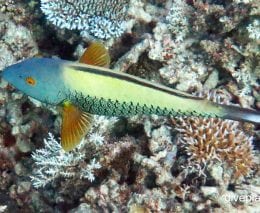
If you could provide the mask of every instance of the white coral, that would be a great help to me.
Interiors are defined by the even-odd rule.
[[[102,145],[104,142],[104,136],[98,133],[98,132],[94,132],[90,134],[89,137],[89,141],[97,145]]]
[[[6,212],[7,208],[7,206],[5,205],[1,205],[0,208],[0,213],[5,212]]]
[[[93,158],[89,165],[85,163],[86,155],[80,152],[79,148],[70,152],[65,152],[62,148],[60,144],[54,137],[50,132],[49,136],[46,140],[45,138],[44,141],[45,148],[36,150],[32,155],[34,161],[36,166],[32,176],[31,177],[33,186],[37,188],[42,187],[55,180],[56,178],[61,177],[69,178],[77,176],[80,178],[85,178],[92,182],[95,178],[93,172],[96,169],[98,169],[102,166]],[[83,147],[81,143],[79,147]],[[81,164],[81,166],[77,165]]]
[[[249,34],[249,38],[253,39],[254,40],[259,40],[260,38],[260,21],[256,19],[254,21],[247,26],[247,30]]]
[[[92,159],[91,163],[87,165],[87,167],[82,169],[81,178],[83,178],[87,179],[91,182],[93,182],[95,179],[95,175],[94,177],[93,171],[96,169],[100,169],[101,167],[100,163],[95,161],[97,160],[95,159],[96,158]]]
[[[248,4],[253,2],[253,0],[234,0],[232,1],[239,4],[240,3]]]
[[[64,28],[72,30],[80,30],[83,37],[92,35],[95,37],[102,39],[107,39],[120,36],[124,32],[125,28],[125,23],[124,19],[128,2],[124,0],[123,1],[109,0],[83,0],[79,1],[75,0],[68,1],[62,0],[41,0],[41,9],[46,16],[49,21],[60,28]]]

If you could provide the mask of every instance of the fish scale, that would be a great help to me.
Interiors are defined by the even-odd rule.
[[[153,105],[149,106],[137,104],[133,104],[133,102],[128,103],[124,102],[120,103],[118,100],[114,101],[110,100],[107,100],[103,98],[92,97],[89,95],[85,96],[81,93],[75,92],[70,92],[70,95],[68,95],[68,99],[73,103],[78,105],[81,110],[88,112],[92,114],[102,115],[109,116],[123,116],[146,115],[151,115],[153,114],[161,116],[192,116],[215,117],[219,117],[218,115],[211,113],[199,113],[195,111],[176,111],[172,109],[170,111],[166,108],[163,109],[158,106]]]

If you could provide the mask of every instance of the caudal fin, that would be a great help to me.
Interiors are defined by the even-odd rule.
[[[260,125],[260,111],[253,110],[251,109],[243,108],[235,106],[227,105],[219,105],[223,110],[224,111],[224,115],[223,117],[224,119],[228,119],[240,121],[243,121],[252,123]]]

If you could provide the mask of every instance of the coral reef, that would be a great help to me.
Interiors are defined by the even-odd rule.
[[[95,178],[93,173],[95,169],[99,169],[101,166],[93,157],[92,161],[87,165],[84,161],[86,157],[82,152],[83,146],[84,148],[84,143],[82,142],[77,149],[67,153],[63,151],[61,145],[57,142],[52,134],[49,134],[49,138],[44,140],[44,144],[45,148],[43,149],[38,149],[32,154],[32,158],[35,162],[36,167],[31,177],[33,186],[37,188],[43,187],[49,183],[60,177],[71,178],[84,178],[92,182]]]
[[[45,0],[41,0],[41,8],[43,12],[47,17],[48,20],[55,25],[61,28],[66,28],[72,30],[76,29],[81,31],[81,35],[85,37],[89,37],[91,35],[100,39],[107,39],[111,38],[118,37],[123,33],[125,28],[124,24],[124,18],[126,13],[127,1],[123,0],[113,0],[103,1],[105,0],[91,1],[88,0],[84,1],[77,1],[77,0],[68,2],[63,0],[61,1],[58,0],[54,1]]]
[[[223,165],[223,169],[228,173],[228,170],[232,170],[231,175],[233,179],[244,178],[250,174],[255,165],[255,159],[252,146],[253,138],[246,135],[239,127],[239,122],[231,121],[227,120],[223,121],[219,119],[210,118],[206,119],[196,118],[182,118],[177,120],[173,120],[177,129],[180,133],[176,141],[181,144],[187,155],[189,155],[187,169],[186,167],[187,172],[192,172],[196,171],[200,174],[205,174],[205,170],[217,162],[219,162]]]
[[[259,20],[255,19],[247,26],[247,30],[249,34],[249,38],[255,40],[260,40],[260,25]]]
[[[2,55],[1,53],[0,60],[0,68],[1,70],[5,67],[14,63],[18,60],[21,60],[22,58],[31,57],[38,54],[38,48],[32,37],[31,33],[27,28],[23,26],[18,24],[18,25],[13,22],[4,15],[5,14],[0,13],[0,27],[1,31],[0,38],[0,48]]]
[[[153,30],[154,33],[150,43],[150,46],[148,55],[150,59],[162,61],[165,64],[159,71],[162,77],[170,84],[176,84],[177,89],[185,91],[198,91],[202,90],[202,86],[201,82],[210,71],[203,62],[203,55],[199,54],[198,52],[194,53],[193,44],[197,41],[189,36],[190,27],[189,22],[190,15],[192,10],[190,6],[185,3],[185,1],[174,1],[167,16],[159,22]]]
[[[260,187],[259,128],[251,124],[219,119],[187,117],[169,118],[155,115],[149,116],[117,117],[94,116],[92,128],[79,147],[68,153],[64,153],[59,144],[60,116],[56,107],[48,106],[22,94],[0,78],[0,212],[168,212],[256,212],[259,208]],[[0,70],[23,59],[35,56],[56,57],[76,61],[92,39],[101,39],[110,50],[112,62],[111,67],[118,72],[125,72],[224,104],[237,105],[260,110],[259,81],[259,4],[257,0],[198,0],[194,1],[168,0],[112,0],[106,1],[80,0],[60,1],[40,0],[34,1],[14,0],[0,1]]]

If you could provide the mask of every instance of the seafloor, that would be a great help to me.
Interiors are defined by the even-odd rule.
[[[260,169],[259,152],[260,132],[259,127],[250,123],[212,118],[199,118],[186,116],[166,117],[137,115],[133,117],[115,117],[95,116],[92,129],[78,148],[68,153],[63,152],[59,144],[60,118],[59,110],[54,106],[49,106],[27,96],[0,78],[0,212],[129,212],[133,213],[150,212],[260,212]],[[77,61],[84,50],[92,41],[102,41],[109,50],[111,57],[111,68],[119,72],[125,72],[198,96],[203,96],[215,102],[260,110],[259,82],[260,78],[260,4],[257,0],[102,0],[0,0],[0,70],[19,61],[32,57],[53,57]]]

